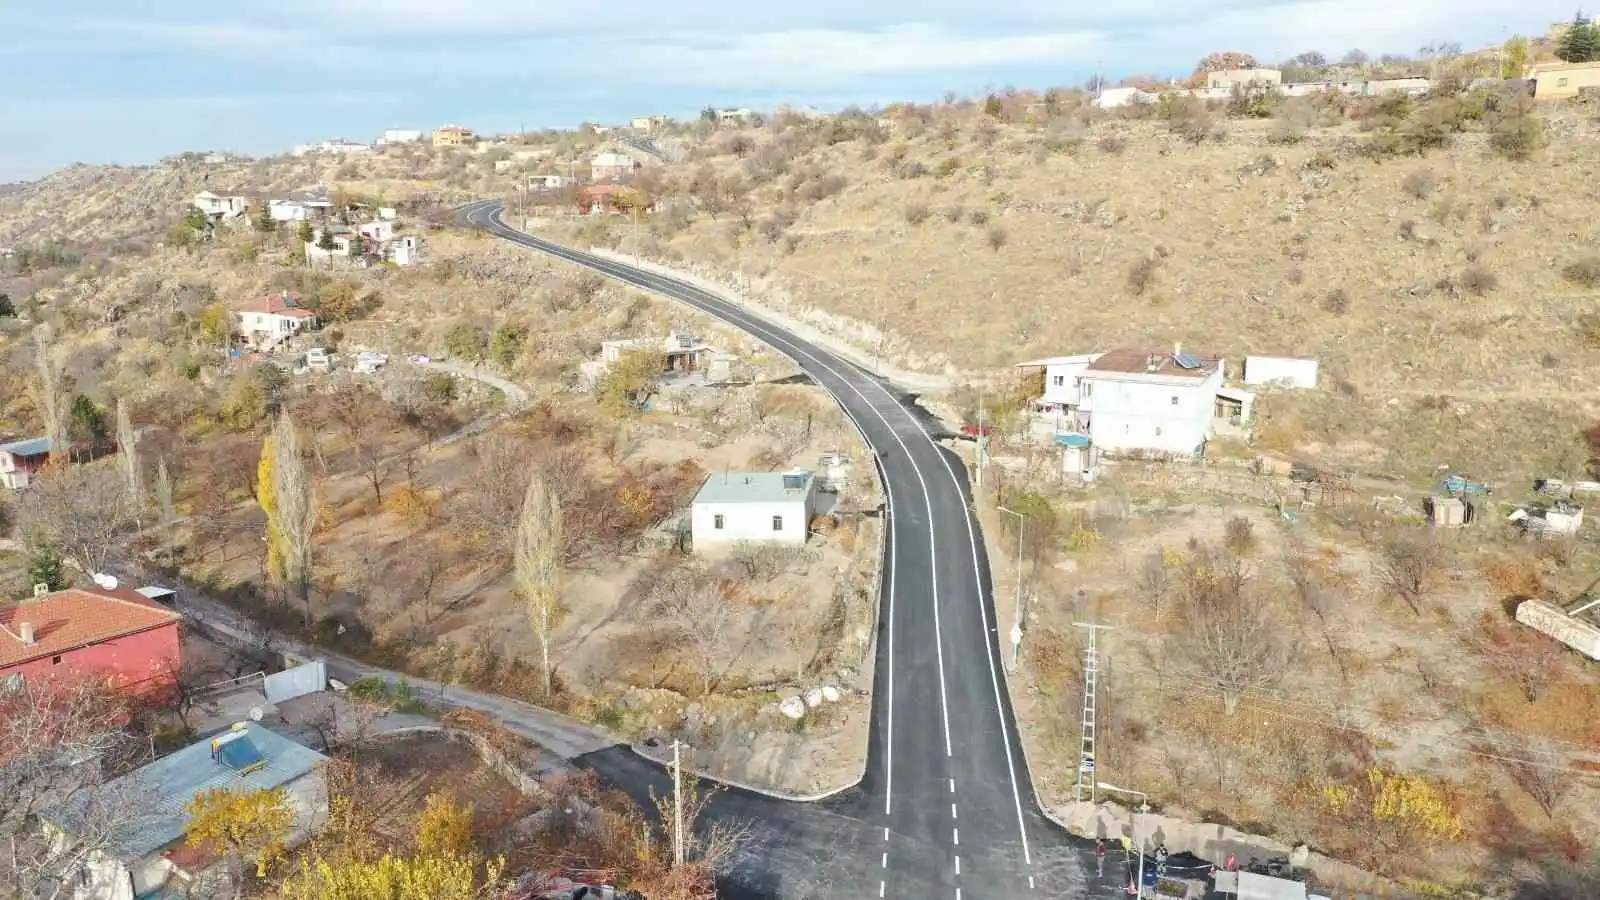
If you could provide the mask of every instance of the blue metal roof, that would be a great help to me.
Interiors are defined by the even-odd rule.
[[[1059,445],[1074,447],[1087,447],[1090,443],[1090,439],[1087,435],[1072,433],[1060,433],[1055,435],[1055,442]]]
[[[806,496],[815,477],[809,470],[789,473],[776,472],[756,473],[722,473],[710,475],[694,499],[694,503],[769,503],[799,500]]]
[[[185,808],[197,795],[214,788],[249,791],[279,788],[307,774],[327,760],[325,756],[253,722],[245,722],[242,736],[213,750],[213,739],[199,741],[90,791],[82,792],[70,802],[42,813],[41,818],[72,835],[97,811],[117,807],[113,815],[127,820],[104,850],[108,856],[128,862],[138,861],[183,839],[188,816]],[[258,759],[237,770],[230,756]]]
[[[50,452],[51,446],[51,440],[47,437],[27,439],[7,444],[0,444],[0,452],[7,453],[18,456],[31,456],[44,454]]]

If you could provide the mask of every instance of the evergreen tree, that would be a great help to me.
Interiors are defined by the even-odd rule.
[[[336,245],[334,239],[331,229],[324,227],[317,236],[316,247],[321,250],[330,252],[336,249]]]
[[[76,443],[86,443],[95,448],[104,443],[108,433],[103,414],[90,398],[79,393],[75,398],[70,409],[68,433],[71,440]]]
[[[1581,19],[1576,20],[1563,36],[1556,53],[1559,58],[1568,63],[1579,63],[1600,60],[1600,26],[1585,21]]]
[[[194,231],[204,231],[208,228],[210,221],[206,214],[199,208],[191,206],[185,213],[184,224]]]
[[[0,293],[0,318],[16,317],[16,311],[13,302],[7,293]]]
[[[270,202],[263,202],[259,209],[254,223],[257,231],[264,233],[270,233],[277,231],[277,223],[272,215]]]
[[[50,591],[63,590],[69,585],[65,575],[63,558],[56,544],[48,539],[43,539],[31,545],[28,561],[28,573],[29,585],[45,584]]]
[[[310,220],[301,220],[298,228],[297,235],[300,241],[304,244],[311,244],[315,238],[315,232]]]

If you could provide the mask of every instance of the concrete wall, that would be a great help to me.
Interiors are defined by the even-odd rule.
[[[1600,88],[1600,62],[1559,67],[1544,71],[1537,71],[1531,76],[1535,86],[1535,98],[1541,100],[1563,99],[1574,97],[1584,88]]]
[[[1217,389],[1223,385],[1220,371],[1211,378],[1180,385],[1095,378],[1084,383],[1091,386],[1086,401],[1092,404],[1090,437],[1104,451],[1135,450],[1182,455],[1196,454],[1210,435]]]
[[[1600,660],[1600,627],[1568,615],[1562,609],[1540,600],[1531,599],[1519,604],[1516,613],[1517,621],[1550,636],[1594,660]]]
[[[1318,361],[1314,359],[1247,356],[1244,363],[1244,383],[1252,385],[1262,385],[1282,382],[1284,387],[1316,388],[1318,376]]]
[[[803,544],[806,540],[813,501],[812,492],[804,497],[769,503],[694,503],[691,519],[692,539],[697,550],[708,545],[728,544],[743,541]],[[773,516],[782,516],[781,529],[773,529]],[[716,518],[722,516],[722,529],[716,529]]]

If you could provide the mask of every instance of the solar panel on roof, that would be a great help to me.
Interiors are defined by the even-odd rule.
[[[224,763],[241,775],[247,774],[265,766],[265,760],[260,751],[247,736],[224,744],[217,751],[219,756]]]
[[[1201,366],[1199,360],[1191,354],[1181,352],[1174,355],[1174,360],[1181,368],[1188,369],[1197,369]]]

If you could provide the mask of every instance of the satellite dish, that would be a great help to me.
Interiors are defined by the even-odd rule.
[[[251,720],[258,722],[262,720],[264,713],[261,707],[257,706],[253,706],[249,711],[248,715]]]
[[[103,573],[96,573],[91,577],[95,584],[106,590],[113,590],[117,588],[118,584],[118,579],[111,575]]]

